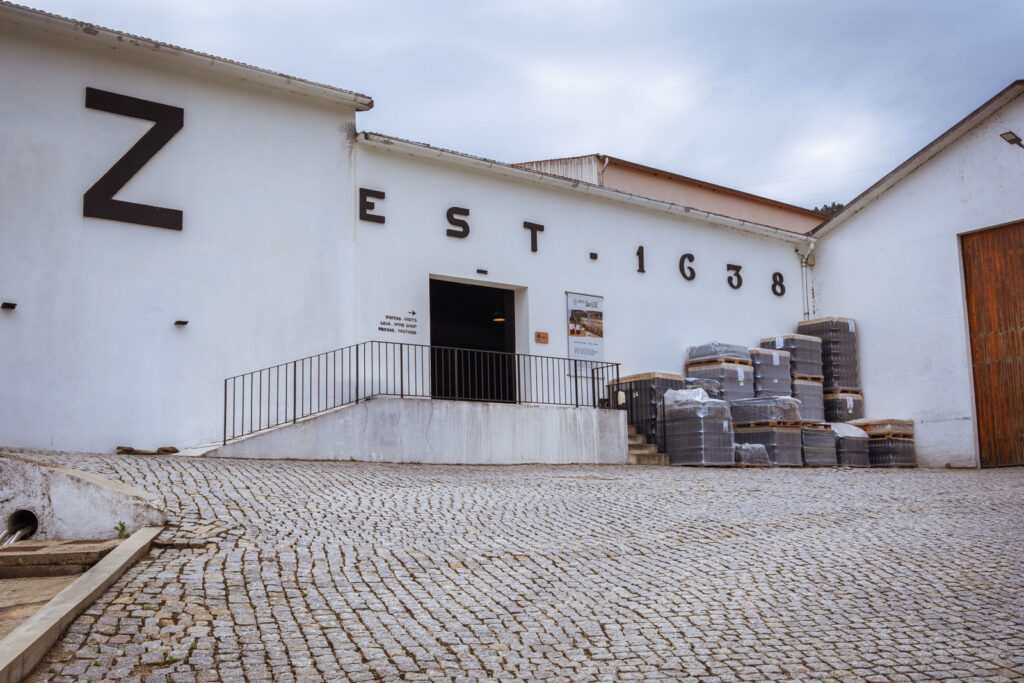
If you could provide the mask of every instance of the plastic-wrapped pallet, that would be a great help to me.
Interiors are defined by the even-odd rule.
[[[768,426],[766,427],[738,427],[734,429],[735,440],[740,443],[758,443],[764,445],[767,450],[769,458],[774,465],[791,466],[803,466],[801,426]]]
[[[638,434],[647,437],[654,437],[661,398],[665,391],[672,389],[682,389],[687,387],[687,380],[679,375],[662,372],[647,372],[622,377],[616,387],[625,394],[626,401],[624,405],[630,424],[636,427]]]
[[[729,344],[716,341],[690,347],[687,354],[687,364],[703,362],[712,362],[726,360],[735,360],[749,363],[751,359],[748,348],[742,345]]]
[[[796,423],[801,421],[800,406],[800,401],[791,397],[768,396],[745,399],[738,399],[731,402],[734,426],[763,423]]]
[[[844,423],[829,423],[836,435],[836,448],[837,462],[840,466],[853,467],[870,467],[868,435],[865,431],[855,426]]]
[[[824,405],[826,420],[830,422],[844,422],[863,418],[864,414],[863,398],[860,394],[848,393],[826,393],[824,397]]]
[[[822,360],[822,341],[819,337],[800,334],[790,334],[760,339],[760,347],[766,349],[785,350],[790,353],[791,369],[791,375],[807,377],[823,377]]]
[[[851,423],[865,431],[869,437],[896,436],[910,438],[914,436],[914,425],[913,420],[887,418],[885,419],[874,419],[870,420],[862,419],[850,421]]]
[[[685,378],[685,389],[701,388],[706,392],[709,398],[716,399],[721,399],[721,385],[717,380],[711,379],[706,379],[691,377]]]
[[[811,426],[803,426],[802,431],[803,460],[805,465],[812,466],[837,466],[837,438],[835,432],[826,427]]]
[[[721,399],[728,401],[754,397],[753,370],[751,366],[734,363],[713,363],[701,365],[688,366],[686,370],[688,377],[717,380],[721,387]]]
[[[773,464],[770,459],[766,447],[762,444],[756,443],[737,443],[735,446],[735,464],[743,466],[772,466]]]
[[[820,337],[822,341],[822,352],[823,370],[826,388],[837,391],[860,390],[858,354],[858,346],[855,321],[847,318],[830,317],[800,322],[797,326],[798,333]]]
[[[825,422],[825,414],[822,382],[796,379],[793,382],[793,396],[801,402],[800,414],[804,420],[815,422]]]
[[[749,350],[754,368],[754,382],[755,396],[792,396],[790,352],[781,350],[753,348]]]
[[[734,465],[734,439],[729,404],[725,401],[710,399],[702,389],[687,390],[669,390],[664,393],[664,422],[659,421],[658,429],[664,435],[665,449],[671,465]]]
[[[890,438],[870,438],[868,442],[870,467],[916,467],[916,459],[914,443],[913,438],[888,437]]]

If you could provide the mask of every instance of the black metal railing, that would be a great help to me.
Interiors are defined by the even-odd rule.
[[[376,396],[388,396],[603,408],[613,408],[608,387],[618,384],[619,364],[575,359],[391,342],[369,341],[231,377],[224,380],[224,417],[223,443]]]

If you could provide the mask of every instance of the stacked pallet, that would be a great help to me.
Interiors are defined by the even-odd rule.
[[[816,422],[825,422],[825,415],[823,386],[821,380],[807,379],[793,379],[792,383],[793,391],[793,397],[801,401],[801,414],[804,420]]]
[[[879,420],[857,420],[850,423],[866,432],[868,436],[869,463],[871,467],[916,467],[916,461],[913,428],[913,421],[897,419],[883,419]]]
[[[848,467],[870,467],[869,448],[869,438],[867,433],[854,425],[843,423],[831,423],[830,426],[836,435],[836,453],[838,465]]]
[[[760,444],[744,443],[737,443],[735,446],[735,465],[742,467],[767,467],[774,466],[764,445]]]
[[[825,387],[831,393],[861,393],[858,357],[858,347],[855,321],[845,318],[829,317],[797,323],[797,333],[820,338],[822,343],[822,365]]]
[[[837,466],[837,435],[828,425],[817,423],[804,423],[801,429],[803,464],[809,466]]]
[[[863,398],[860,394],[841,392],[824,394],[824,405],[825,419],[829,422],[845,422],[864,418],[864,407]]]
[[[706,393],[700,389],[686,390],[670,390],[664,393],[663,423],[659,420],[658,430],[664,436],[665,448],[670,465],[733,465],[735,461],[733,431],[729,404],[725,401],[707,398]]]
[[[791,359],[790,351],[758,348],[750,348],[749,352],[754,368],[753,377],[755,397],[774,396],[792,396]]]
[[[711,379],[719,382],[722,400],[729,401],[754,397],[754,381],[753,364],[748,350],[745,346],[725,344],[718,341],[689,348],[685,369],[687,377],[702,379]]]
[[[751,426],[734,428],[736,442],[751,444],[760,444],[764,446],[772,464],[778,466],[802,466],[802,431],[800,425],[788,426]]]

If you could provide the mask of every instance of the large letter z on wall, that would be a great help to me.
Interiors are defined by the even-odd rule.
[[[84,194],[83,213],[85,217],[100,218],[156,227],[182,230],[183,211],[117,200],[113,198],[131,179],[183,126],[183,109],[167,105],[86,87],[86,107],[112,113],[153,121],[155,125],[130,149]]]

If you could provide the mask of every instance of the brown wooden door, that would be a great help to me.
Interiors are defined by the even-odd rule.
[[[986,467],[1024,465],[1024,221],[964,235],[961,239],[976,402],[981,466]]]

